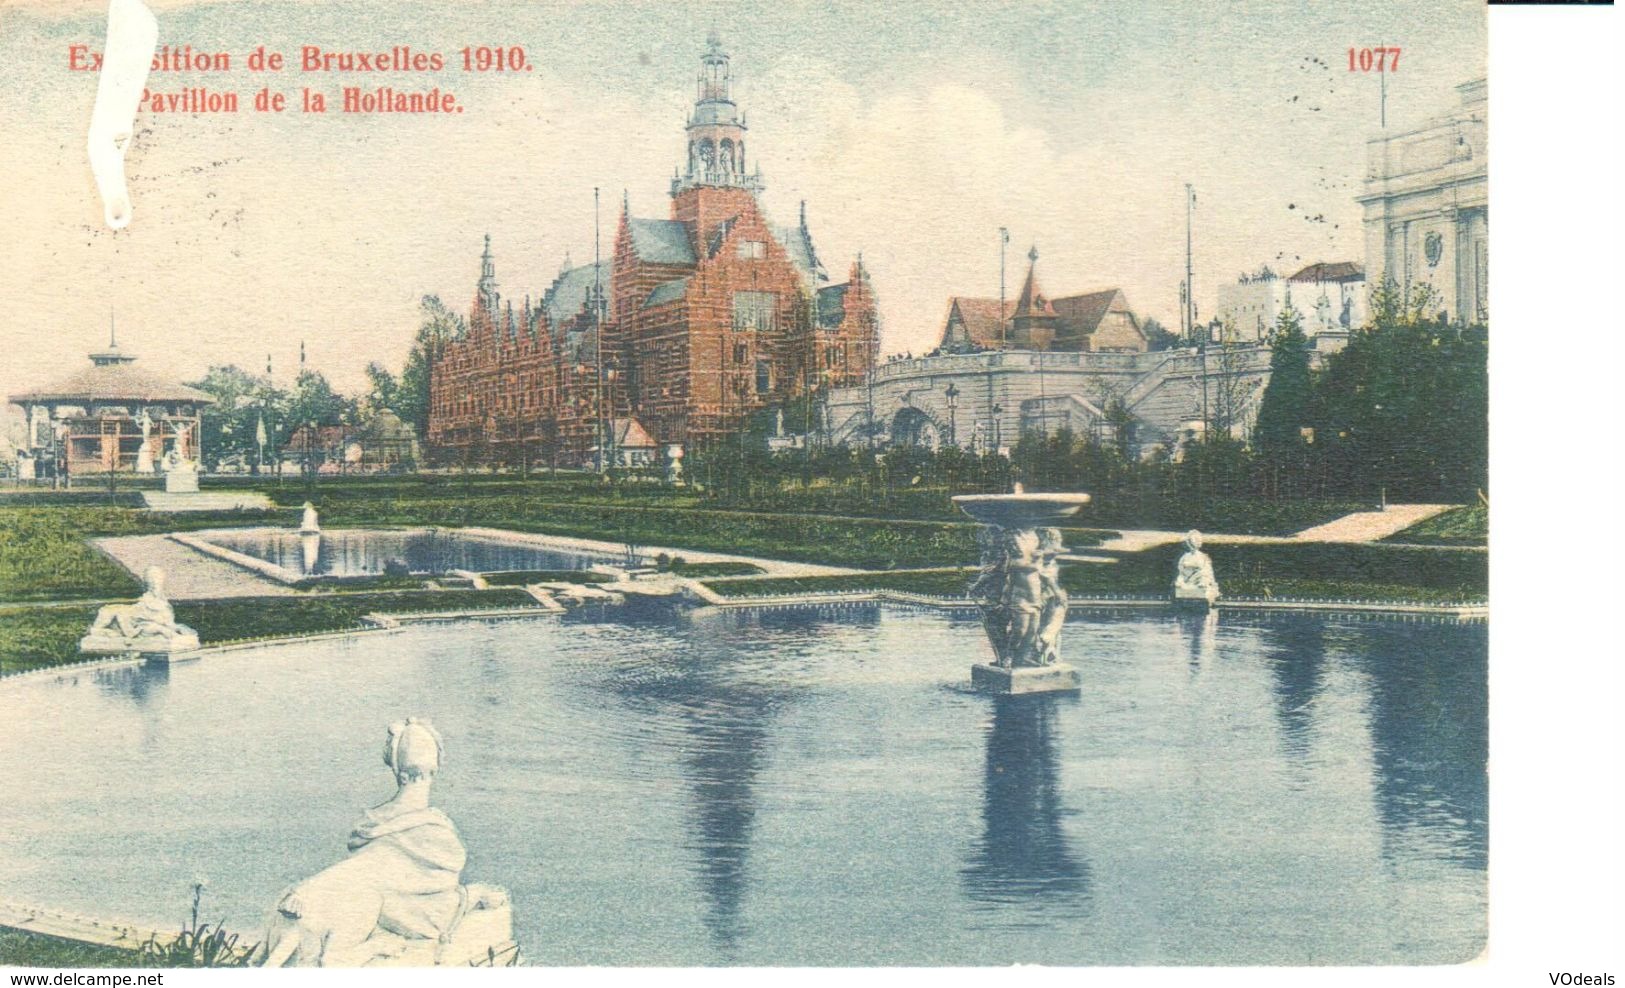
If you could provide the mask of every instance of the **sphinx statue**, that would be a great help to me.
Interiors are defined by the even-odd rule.
[[[265,967],[423,966],[461,964],[512,951],[511,911],[504,890],[461,882],[467,852],[450,818],[429,804],[430,789],[443,759],[443,739],[426,720],[412,718],[390,725],[382,759],[394,775],[398,789],[392,798],[364,812],[348,840],[348,857],[292,887],[280,897],[269,921],[260,960]]]
[[[1178,560],[1176,574],[1173,586],[1173,596],[1176,603],[1198,604],[1210,608],[1220,597],[1219,586],[1215,576],[1211,559],[1202,549],[1203,539],[1200,532],[1192,529],[1184,539],[1185,551]]]
[[[166,655],[197,650],[200,646],[196,631],[176,621],[173,609],[165,597],[163,569],[151,565],[144,573],[145,592],[134,604],[111,604],[102,606],[87,633],[78,645],[82,653],[101,655],[132,654]]]

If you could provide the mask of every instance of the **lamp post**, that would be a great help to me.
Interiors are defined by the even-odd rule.
[[[949,426],[949,444],[957,446],[957,423],[956,419],[957,399],[960,393],[958,388],[951,381],[944,392],[947,401],[950,419]]]

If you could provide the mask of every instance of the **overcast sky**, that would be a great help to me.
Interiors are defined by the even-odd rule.
[[[97,79],[67,70],[69,44],[103,45],[105,6],[24,0],[0,6],[0,292],[6,301],[0,393],[12,393],[68,373],[105,340],[109,308],[117,308],[121,344],[187,378],[218,362],[262,369],[269,351],[285,384],[304,339],[312,362],[343,388],[359,388],[369,359],[398,367],[416,327],[418,298],[431,292],[464,309],[472,295],[483,234],[490,232],[503,294],[540,296],[568,253],[577,264],[593,256],[592,187],[603,188],[606,254],[624,189],[636,215],[666,216],[669,179],[684,150],[682,125],[707,30],[717,29],[733,59],[736,98],[750,123],[749,154],[764,174],[769,215],[788,224],[804,198],[819,254],[837,281],[861,250],[879,294],[887,352],[933,346],[950,294],[998,294],[1000,225],[1010,228],[1009,293],[1016,295],[1029,245],[1039,246],[1041,281],[1052,296],[1120,285],[1137,311],[1176,327],[1185,247],[1182,184],[1195,184],[1196,295],[1204,316],[1213,311],[1216,285],[1264,262],[1285,270],[1316,260],[1364,259],[1357,194],[1367,138],[1378,130],[1378,77],[1348,73],[1349,46],[1399,44],[1405,53],[1387,88],[1390,129],[1437,113],[1455,102],[1454,85],[1484,75],[1486,12],[1481,0],[1336,3],[749,3],[154,3],[162,44],[232,52],[239,62],[229,75],[152,74],[149,88],[237,90],[245,112],[221,116],[143,115],[129,158],[135,218],[126,231],[107,230],[83,148]],[[467,112],[439,118],[247,113],[259,85],[289,93],[351,85],[454,90]],[[345,77],[248,73],[240,58],[259,43],[294,57],[305,43],[342,51],[402,44],[447,55],[446,72]],[[515,75],[464,75],[457,49],[479,43],[525,46],[535,70]]]

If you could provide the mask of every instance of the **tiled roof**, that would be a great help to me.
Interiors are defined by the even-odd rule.
[[[597,270],[597,279],[603,292],[608,295],[611,266],[610,261],[601,261],[597,265],[589,264],[574,267],[561,272],[543,295],[542,304],[550,326],[556,331],[560,325],[581,311],[587,302],[595,280],[595,266]]]
[[[973,344],[985,347],[997,347],[1001,342],[1000,301],[995,298],[953,297],[950,301],[950,319],[956,309]],[[1006,319],[1014,312],[1014,304],[1006,300],[1003,311]]]
[[[1064,336],[1087,335],[1094,331],[1122,294],[1119,288],[1105,290],[1063,298],[1051,299],[1051,305],[1062,321],[1060,332]]]
[[[682,298],[685,294],[689,278],[685,277],[665,282],[655,287],[643,303],[642,308],[646,309],[667,303]]]
[[[803,279],[804,287],[810,290],[820,287],[830,279],[820,263],[808,232],[804,226],[773,226],[772,233],[784,248]]]
[[[651,263],[693,266],[696,262],[687,224],[674,220],[628,218],[628,223],[634,251],[641,260]]]
[[[1317,262],[1306,266],[1288,278],[1292,282],[1338,282],[1363,281],[1365,276],[1363,266],[1357,262],[1346,261],[1342,262]]]
[[[131,362],[89,366],[52,385],[11,397],[10,401],[89,401],[94,400],[158,402],[164,401],[212,404],[215,399],[202,391],[135,367]]]

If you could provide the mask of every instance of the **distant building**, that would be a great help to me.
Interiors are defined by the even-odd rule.
[[[1429,284],[1438,295],[1438,306],[1452,321],[1470,323],[1488,320],[1488,276],[1487,83],[1481,79],[1458,86],[1459,104],[1448,112],[1410,130],[1383,133],[1367,140],[1368,168],[1363,192],[1357,198],[1365,210],[1366,269],[1373,287],[1389,279],[1403,287]]]
[[[999,299],[952,296],[939,347],[945,354],[1005,349],[1062,352],[1106,352],[1137,353],[1149,350],[1147,338],[1124,293],[1118,288],[1058,298],[1047,298],[1039,285],[1036,273],[1037,247],[1029,252],[1029,270],[1017,299],[1001,304]]]
[[[833,284],[813,245],[804,204],[795,225],[773,224],[759,202],[763,178],[746,154],[746,120],[732,99],[729,57],[713,34],[701,59],[696,98],[686,124],[686,150],[670,185],[668,217],[636,217],[624,198],[610,257],[594,265],[564,268],[538,306],[502,304],[488,244],[465,337],[448,342],[433,369],[428,443],[442,461],[464,458],[511,463],[552,457],[576,463],[597,461],[597,448],[628,420],[653,444],[703,442],[743,428],[752,413],[800,395],[860,383],[875,362],[879,329],[875,294],[860,258],[849,265],[845,282]]]
[[[64,479],[86,474],[128,473],[153,474],[164,472],[165,459],[171,452],[194,464],[201,461],[201,410],[215,399],[202,391],[135,367],[136,356],[119,348],[114,337],[106,350],[88,355],[92,365],[53,385],[9,397],[10,402],[23,408],[26,436],[17,449],[17,479]]]
[[[1315,340],[1319,349],[1338,349],[1351,331],[1365,324],[1367,317],[1367,288],[1363,266],[1353,260],[1333,263],[1317,262],[1306,266],[1288,277],[1282,277],[1266,267],[1219,287],[1219,318],[1233,329],[1238,342],[1266,342],[1282,312],[1289,303],[1301,317],[1303,333]]]

